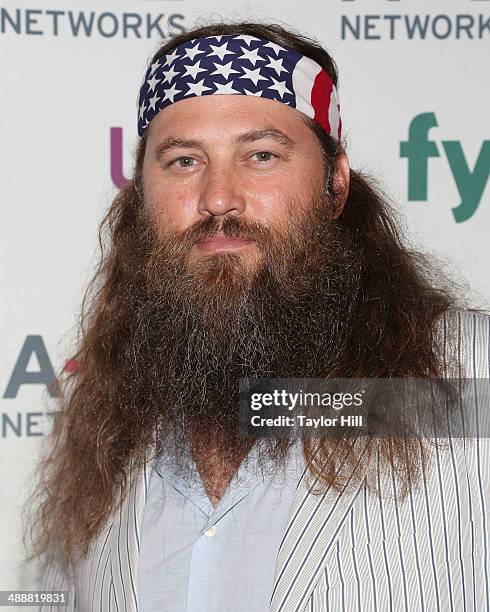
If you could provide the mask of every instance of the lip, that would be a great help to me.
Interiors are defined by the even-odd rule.
[[[207,237],[196,242],[196,246],[203,251],[218,251],[233,250],[243,248],[252,244],[256,241],[253,240],[239,237],[229,236],[222,234],[215,234],[215,235]]]

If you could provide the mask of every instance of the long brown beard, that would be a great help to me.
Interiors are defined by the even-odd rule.
[[[265,228],[257,259],[238,258],[238,273],[248,261],[250,276],[237,295],[220,276],[224,296],[239,298],[224,323],[205,315],[217,309],[202,296],[214,286],[201,284],[209,271],[181,258],[184,235],[177,237],[177,252],[171,235],[155,241],[152,222],[146,225],[140,185],[136,180],[117,195],[101,227],[102,259],[85,298],[80,321],[80,343],[73,357],[82,366],[65,380],[60,405],[62,418],[55,420],[49,451],[38,466],[39,482],[29,504],[36,532],[31,558],[52,547],[67,559],[79,551],[84,553],[129,486],[128,461],[135,459],[134,470],[143,465],[156,429],[174,461],[189,467],[189,422],[201,411],[206,431],[220,440],[223,451],[237,465],[244,445],[237,432],[237,403],[233,399],[239,375],[362,377],[439,378],[447,368],[434,344],[441,315],[456,304],[453,285],[420,254],[405,249],[387,202],[366,177],[352,170],[348,200],[340,220],[331,222],[329,197],[310,198],[313,205],[305,216],[293,202],[281,233]],[[306,436],[303,441],[304,456],[312,477],[318,478],[318,494],[331,486],[340,492],[358,463],[358,452],[349,454],[353,440],[320,440],[321,446]],[[406,461],[406,448],[395,439],[379,446],[382,458],[396,467],[397,481],[405,495],[421,475],[418,441]],[[264,459],[282,460],[288,440],[265,440]],[[195,233],[207,236],[216,226],[210,219]],[[204,261],[219,272],[221,256]],[[138,155],[138,177],[145,149],[143,140]],[[451,324],[444,336],[451,337],[459,330]],[[241,278],[236,274],[229,274],[227,280]],[[370,490],[376,491],[376,483],[369,483]]]
[[[300,203],[292,202],[280,230],[233,216],[222,218],[210,217],[181,233],[169,233],[160,238],[145,206],[139,219],[139,251],[144,254],[143,283],[126,304],[127,315],[134,323],[127,351],[135,396],[146,403],[145,412],[152,412],[161,447],[170,462],[183,474],[191,479],[191,458],[190,431],[196,448],[206,453],[211,446],[218,449],[222,460],[237,466],[254,441],[239,436],[238,387],[240,377],[319,377],[328,375],[330,362],[342,347],[359,284],[360,264],[342,232],[331,219],[329,203],[322,193],[301,209]],[[195,257],[190,248],[198,240],[219,230],[229,235],[251,238],[257,242],[253,252],[224,252]],[[261,442],[264,460],[272,457],[276,465],[282,462],[289,446],[288,441],[270,440]]]

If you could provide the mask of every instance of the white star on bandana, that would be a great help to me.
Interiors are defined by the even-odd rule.
[[[265,63],[266,59],[258,55],[258,49],[256,49],[252,50],[244,49],[241,57],[249,61],[255,66],[258,61],[263,61]]]
[[[170,84],[174,78],[179,72],[175,70],[176,69],[172,66],[168,70],[161,72],[164,76],[164,80]]]
[[[183,76],[189,76],[194,79],[196,79],[197,75],[201,72],[206,72],[206,68],[201,68],[200,61],[199,59],[195,64],[191,65],[185,66],[185,72]]]
[[[282,51],[284,51],[284,48],[272,42],[268,42],[263,46],[272,49],[279,58],[279,53]]]
[[[282,71],[283,72],[287,72],[285,68],[283,66],[283,59],[277,59],[269,58],[269,67],[275,70],[276,71],[278,76],[280,76]]]
[[[157,60],[157,61],[152,64],[151,63],[150,71],[150,75],[154,73],[160,66],[161,68],[160,60]]]
[[[156,104],[160,97],[156,92],[153,97],[149,99],[150,104],[149,105],[149,109],[154,109],[156,108]]]
[[[148,80],[148,83],[150,87],[150,91],[153,91],[159,81],[159,79],[154,76],[152,78]]]
[[[196,43],[196,45],[192,47],[187,49],[184,51],[184,55],[190,59],[192,61],[194,61],[196,55],[204,53],[204,51],[199,49],[199,43]]]
[[[167,62],[169,66],[179,57],[179,54],[177,50],[174,50],[173,52],[165,56],[166,58],[166,62]]]
[[[260,91],[256,92],[252,92],[248,90],[244,89],[243,91],[248,95],[257,96],[255,97],[260,97],[262,96],[262,92]]]
[[[283,98],[285,93],[287,93],[292,94],[292,93],[287,87],[285,82],[283,81],[279,81],[271,77],[271,78],[274,83],[274,84],[269,86],[269,89],[275,90],[280,94],[281,98]]]
[[[265,81],[269,80],[265,77],[261,75],[260,71],[260,67],[253,70],[251,70],[247,68],[244,68],[244,74],[242,78],[246,78],[252,80],[255,86],[257,86],[257,85],[260,80],[265,80]]]
[[[229,82],[224,84],[217,84],[216,87],[216,94],[239,94],[240,92],[232,88],[233,82]]]
[[[188,86],[188,92],[189,94],[193,94],[197,96],[201,96],[202,95],[204,91],[208,91],[212,89],[204,85],[204,78],[200,81],[195,83],[189,83]]]
[[[239,74],[239,71],[236,70],[232,68],[232,66],[233,62],[231,61],[226,64],[222,65],[217,63],[215,63],[216,70],[215,71],[211,73],[211,75],[218,74],[222,75],[225,79],[229,79],[231,73],[234,73]]]
[[[251,42],[254,41],[260,41],[260,39],[256,37],[248,35],[238,35],[240,36],[236,36],[236,38],[242,40],[249,46],[250,46]]]
[[[210,47],[213,51],[208,55],[215,55],[219,57],[221,61],[224,61],[224,57],[231,54],[236,55],[236,53],[228,50],[228,44],[227,42],[225,43],[217,46],[213,45],[210,45]]]
[[[164,100],[170,99],[173,103],[174,97],[179,93],[181,93],[181,90],[177,90],[175,84],[170,88],[166,90],[165,91]]]

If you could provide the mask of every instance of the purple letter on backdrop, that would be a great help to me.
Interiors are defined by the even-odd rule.
[[[111,177],[113,182],[116,187],[121,188],[125,186],[129,181],[123,176],[122,143],[122,128],[118,127],[110,127],[110,157]]]

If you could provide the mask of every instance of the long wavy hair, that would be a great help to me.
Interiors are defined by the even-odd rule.
[[[128,258],[134,245],[137,214],[141,204],[142,167],[146,144],[145,136],[139,141],[133,178],[118,194],[100,225],[100,262],[82,303],[78,343],[72,358],[80,367],[60,380],[59,410],[38,467],[39,478],[27,512],[30,559],[52,549],[66,559],[87,552],[90,543],[122,501],[127,489],[129,465],[139,470],[144,461],[148,441],[153,439],[153,422],[142,410],[121,402],[120,389],[132,384],[120,374],[127,374],[125,346],[132,331],[123,314],[124,293],[127,281]],[[375,183],[361,172],[351,170],[349,194],[343,213],[335,222],[358,252],[361,268],[359,291],[354,298],[352,323],[342,338],[329,372],[330,376],[342,378],[437,378],[443,376],[446,368],[438,348],[438,323],[443,313],[456,306],[453,289],[436,281],[428,258],[404,246],[393,206]],[[337,86],[338,78],[335,62],[318,42],[278,25],[239,22],[204,25],[177,36],[164,44],[152,58],[152,63],[178,45],[195,38],[239,33],[265,38],[312,58],[326,70]],[[355,467],[360,454],[352,452],[353,438],[305,438],[303,442],[304,455],[311,474],[318,479],[319,488],[346,486],[335,457],[347,458],[343,466]],[[395,439],[377,440],[376,447],[395,469],[405,490],[415,479],[421,456],[420,442]],[[321,143],[327,177],[332,177],[335,158],[344,149],[310,120],[306,119]],[[374,441],[367,439],[363,450],[374,453]]]

